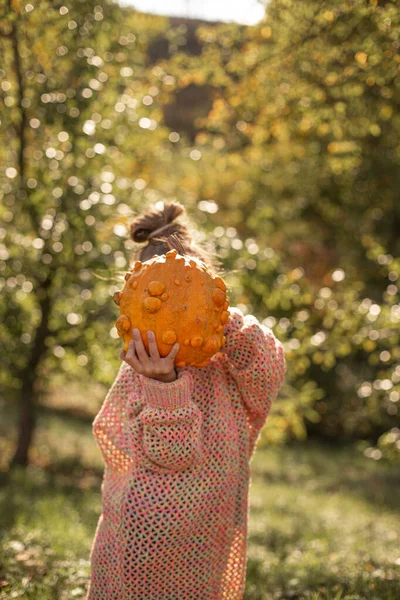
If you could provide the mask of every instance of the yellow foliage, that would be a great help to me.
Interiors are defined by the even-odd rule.
[[[323,136],[329,133],[330,131],[330,126],[328,123],[324,123],[320,125],[319,125],[317,129],[317,132],[319,136]]]
[[[363,346],[364,350],[368,352],[372,352],[376,347],[376,342],[368,339],[369,340],[364,341]]]
[[[254,132],[252,137],[252,141],[256,144],[261,144],[265,141],[266,141],[270,138],[270,134],[266,128],[262,127],[256,127],[255,129],[254,127]]]
[[[261,29],[261,35],[264,39],[268,39],[271,37],[272,33],[272,31],[271,27],[267,26]]]
[[[287,437],[288,425],[287,420],[285,416],[276,415],[272,412],[269,417],[268,421],[268,425],[262,429],[260,442],[259,442],[261,446],[275,444],[277,445],[284,442]]]
[[[372,124],[369,129],[369,130],[374,137],[378,137],[381,133],[381,129],[379,125],[377,124]]]
[[[236,166],[240,166],[242,161],[242,159],[240,153],[231,153],[229,157],[229,163],[232,165]]]
[[[368,235],[363,235],[362,238],[362,243],[364,246],[364,247],[368,248],[372,246],[374,242],[374,238],[372,236]]]
[[[323,14],[324,19],[330,22],[332,22],[334,19],[334,13],[331,11],[325,11]]]
[[[336,73],[331,72],[330,74],[329,72],[325,79],[325,83],[329,86],[330,86],[334,85],[337,81],[338,77]]]
[[[302,145],[297,145],[299,146],[295,146],[293,150],[293,154],[295,157],[300,159],[305,157],[306,155],[306,148]]]
[[[192,81],[192,76],[190,73],[186,73],[182,76],[181,76],[178,82],[181,87],[187,87]]]
[[[204,132],[201,132],[197,134],[195,139],[196,143],[201,145],[206,144],[209,140],[209,136],[208,134]]]
[[[254,90],[254,91],[258,89],[259,85],[259,81],[255,79],[251,79],[249,83],[249,89]]]
[[[306,357],[302,357],[295,365],[295,370],[296,374],[301,375],[305,373],[310,364],[310,360]]]
[[[275,138],[279,138],[282,137],[283,131],[282,123],[276,122],[271,126],[271,133]]]
[[[305,440],[307,437],[307,431],[304,422],[297,418],[291,421],[291,428],[292,432],[297,439],[300,440]]]
[[[357,62],[361,65],[365,65],[366,64],[368,59],[368,55],[364,52],[357,52],[355,57]]]
[[[338,139],[342,139],[343,137],[343,130],[341,126],[336,122],[334,123],[333,124],[333,133],[335,138]]]
[[[326,354],[323,361],[323,364],[326,368],[331,369],[336,363],[336,359],[333,353],[333,352],[330,351],[326,353]]]
[[[320,350],[312,355],[312,361],[316,364],[321,364],[324,360],[324,355]]]
[[[312,126],[312,121],[308,118],[303,118],[300,123],[299,126],[300,131],[305,132],[309,131]]]
[[[347,153],[352,152],[358,150],[358,144],[353,141],[341,141],[339,142],[332,142],[328,144],[328,152],[332,154],[336,154]]]
[[[242,99],[239,95],[235,95],[237,96],[234,96],[229,99],[229,104],[230,102],[231,106],[238,106],[242,103]]]
[[[213,103],[213,108],[217,110],[220,109],[222,109],[225,105],[226,103],[224,99],[222,98],[216,98]]]
[[[203,85],[205,81],[205,74],[200,71],[199,71],[195,73],[193,77],[193,83],[197,84],[198,85]]]
[[[390,105],[386,105],[381,108],[380,113],[381,117],[385,120],[389,120],[392,117],[393,113],[393,107]]]
[[[337,354],[340,356],[346,356],[350,354],[352,350],[351,346],[348,340],[344,340],[346,341],[341,342],[337,350]]]

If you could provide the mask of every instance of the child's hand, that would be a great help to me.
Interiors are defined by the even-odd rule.
[[[174,360],[179,350],[179,343],[175,343],[170,352],[164,359],[160,357],[154,332],[148,330],[147,335],[149,344],[150,356],[148,356],[138,329],[133,329],[133,335],[134,339],[130,342],[127,353],[122,349],[120,354],[120,358],[132,367],[138,373],[158,380],[166,383],[174,381],[177,376],[174,366]]]

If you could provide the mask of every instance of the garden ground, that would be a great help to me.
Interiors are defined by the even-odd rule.
[[[396,467],[366,458],[358,446],[339,447],[310,441],[279,448],[258,448],[252,462],[252,480],[250,498],[248,563],[245,600],[305,599],[316,600],[397,600],[400,596],[400,476]],[[25,472],[1,473],[0,505],[1,556],[0,577],[0,598],[21,598],[35,600],[64,600],[84,597],[89,577],[89,554],[101,506],[100,488],[102,469],[101,457],[91,433],[90,419],[83,420],[44,409],[41,415],[33,454],[34,464]],[[3,428],[1,450],[7,455],[7,435]]]

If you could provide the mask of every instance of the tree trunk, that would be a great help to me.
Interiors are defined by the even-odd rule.
[[[49,332],[49,320],[51,309],[51,286],[53,274],[50,272],[38,291],[38,295],[40,299],[41,320],[35,334],[34,340],[31,349],[30,358],[20,377],[22,384],[19,399],[19,425],[17,446],[10,466],[27,466],[29,459],[29,449],[32,442],[36,423],[36,392],[35,385],[38,375],[38,371],[42,358],[46,351],[46,338]]]
[[[21,389],[19,401],[19,416],[18,439],[16,450],[12,459],[11,466],[19,465],[24,467],[28,465],[29,450],[32,442],[36,423],[34,382],[33,378],[27,377]]]
[[[46,349],[45,342],[48,331],[48,324],[51,305],[50,290],[52,276],[49,274],[37,291],[41,316],[41,320],[35,334],[27,364],[19,376],[22,383],[19,398],[20,414],[17,448],[10,465],[27,465],[29,450],[33,437],[35,425],[35,383],[40,362]],[[39,215],[35,207],[29,200],[29,191],[26,187],[25,180],[25,159],[27,116],[23,101],[25,94],[24,69],[22,64],[20,52],[19,10],[13,4],[11,0],[7,1],[8,10],[16,14],[17,18],[11,22],[11,30],[6,36],[11,42],[15,76],[17,85],[17,101],[20,119],[16,127],[19,142],[18,155],[19,179],[19,188],[17,195],[19,199],[25,200],[23,208],[29,214],[34,231],[38,231]]]

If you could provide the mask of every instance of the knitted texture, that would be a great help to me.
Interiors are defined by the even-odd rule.
[[[102,487],[102,508],[91,552],[91,577],[87,600],[242,600],[244,591],[246,570],[248,495],[250,480],[249,463],[261,428],[266,420],[284,377],[286,364],[282,345],[271,330],[262,325],[251,315],[244,316],[237,308],[230,308],[231,318],[226,327],[226,343],[205,368],[187,367],[177,368],[178,376],[174,382],[164,383],[138,374],[124,362],[94,422],[93,431],[105,460],[105,469]]]

